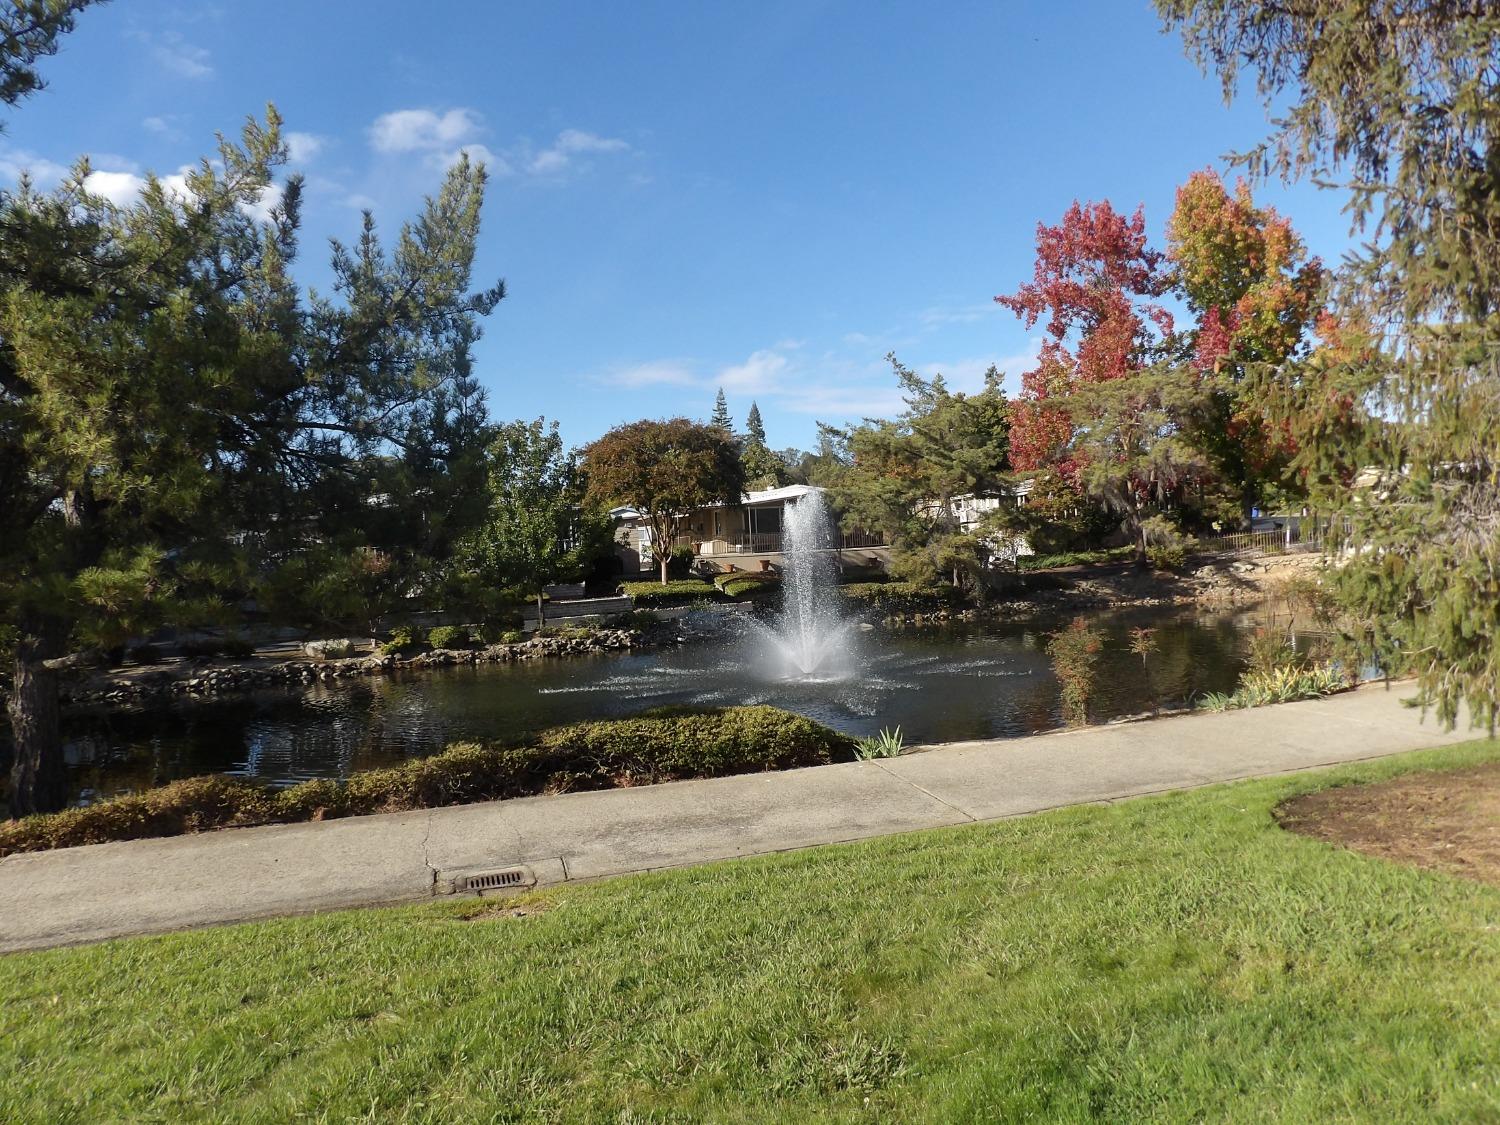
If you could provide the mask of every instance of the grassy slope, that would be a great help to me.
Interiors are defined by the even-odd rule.
[[[469,901],[299,919],[0,959],[0,1120],[285,1120],[300,1114],[338,1119],[800,1120],[1163,1119],[1493,1119],[1500,1104],[1500,890],[1359,856],[1277,830],[1269,813],[1277,799],[1331,783],[1496,758],[1500,743],[1477,744],[1318,773],[538,893],[527,916],[468,917],[495,904]]]

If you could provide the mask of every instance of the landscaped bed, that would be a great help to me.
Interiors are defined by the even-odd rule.
[[[1453,874],[1500,886],[1500,763],[1492,762],[1465,769],[1412,773],[1384,782],[1336,788],[1296,797],[1277,808],[1277,816],[1284,828],[1368,854]]]
[[[342,782],[319,778],[276,791],[251,781],[216,775],[188,778],[154,789],[56,813],[0,822],[0,855],[121,840],[180,835],[209,830],[436,807],[562,791],[607,788],[810,766],[854,758],[854,741],[809,719],[769,706],[720,708],[665,708],[628,718],[574,724],[545,731],[512,745],[457,744],[444,752],[389,768],[359,772]]]
[[[1489,1120],[1500,1102],[1500,890],[1359,854],[1280,829],[1273,811],[1286,799],[1327,786],[1500,761],[1500,745],[1478,743],[1349,767],[589,885],[568,885],[517,899],[464,901],[308,917],[0,958],[0,1120],[735,1120],[739,1121],[1238,1120]]]

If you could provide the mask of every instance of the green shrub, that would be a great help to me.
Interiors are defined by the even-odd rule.
[[[672,548],[668,555],[667,572],[669,579],[681,579],[689,576],[696,557],[692,547],[685,545]]]
[[[489,747],[460,743],[437,755],[352,775],[345,783],[319,778],[274,793],[252,782],[215,776],[186,779],[140,794],[109,799],[86,807],[0,823],[0,855],[116,840],[185,834],[209,829],[414,809],[528,795],[550,790],[590,789],[809,766],[853,758],[852,740],[809,719],[767,706],[719,709],[662,709],[631,718],[583,723],[542,732],[517,745]]]
[[[904,749],[904,741],[899,724],[894,731],[884,728],[876,735],[856,740],[854,753],[859,760],[870,760],[880,758],[890,758],[900,756]]]
[[[84,807],[0,822],[0,855],[120,840],[179,835],[210,829],[268,822],[273,813],[272,799],[260,785],[216,775],[179,780],[146,792],[116,797]]]
[[[654,628],[662,624],[662,618],[655,612],[648,610],[633,609],[633,610],[610,616],[605,623],[608,627],[638,632]]]
[[[472,642],[470,633],[467,627],[450,625],[433,628],[428,635],[428,643],[435,649],[462,649],[471,647]]]
[[[775,593],[780,590],[782,583],[780,575],[770,572],[733,572],[716,577],[715,585],[726,597],[734,600],[767,596]]]
[[[502,644],[516,644],[523,643],[528,639],[526,633],[521,630],[510,630],[501,634],[499,639]]]
[[[244,659],[253,656],[256,650],[256,645],[252,640],[239,634],[229,634],[222,639],[222,651],[224,655],[236,659]]]
[[[519,610],[507,610],[491,613],[479,630],[479,638],[486,643],[497,643],[504,634],[520,630],[524,627],[524,617]]]
[[[1255,707],[1323,697],[1346,690],[1352,685],[1347,675],[1331,665],[1318,665],[1310,667],[1284,666],[1266,669],[1251,668],[1244,673],[1234,694],[1208,693],[1199,699],[1199,709],[1218,711]]]
[[[622,584],[623,593],[633,598],[636,606],[645,607],[684,604],[704,600],[715,600],[720,597],[712,582],[699,578],[677,579],[664,584],[657,581],[645,581],[627,582]]]
[[[183,655],[189,658],[205,658],[219,655],[223,650],[223,642],[220,638],[203,636],[190,638],[179,643],[179,648]]]
[[[344,659],[356,655],[356,644],[349,639],[326,639],[307,643],[303,647],[305,653],[315,659],[322,660]]]
[[[891,581],[874,583],[854,583],[839,587],[842,596],[857,606],[875,608],[887,613],[908,611],[913,612],[924,612],[961,605],[964,601],[964,595],[958,588],[947,585],[927,586],[909,582]]]
[[[532,635],[538,637],[565,639],[583,639],[593,636],[594,628],[586,625],[570,624],[545,625],[534,631]]]
[[[1134,557],[1134,549],[1128,546],[1115,548],[1065,552],[1020,556],[1017,561],[1019,569],[1023,571],[1037,571],[1065,567],[1129,561]]]
[[[402,625],[393,630],[390,637],[380,648],[381,653],[385,655],[402,655],[420,647],[414,629],[410,626]]]

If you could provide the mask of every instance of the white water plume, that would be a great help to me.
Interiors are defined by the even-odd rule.
[[[783,510],[783,611],[774,628],[754,623],[754,630],[766,649],[773,675],[806,680],[843,680],[857,671],[856,622],[844,616],[837,586],[837,531],[829,517],[820,493],[812,490]]]

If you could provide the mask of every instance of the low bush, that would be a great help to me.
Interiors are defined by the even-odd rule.
[[[608,627],[636,632],[654,628],[662,623],[662,618],[656,613],[650,610],[633,609],[633,610],[608,617],[605,622]]]
[[[380,648],[381,654],[397,656],[406,654],[421,647],[417,639],[414,629],[410,626],[399,626],[393,630],[389,639]]]
[[[533,632],[533,637],[539,637],[563,639],[584,639],[593,635],[594,630],[587,625],[571,624],[544,625]]]
[[[443,753],[390,768],[356,773],[345,782],[319,778],[276,792],[249,781],[216,776],[185,779],[141,794],[118,797],[58,813],[0,822],[0,855],[117,840],[176,835],[212,829],[434,807],[573,789],[595,789],[817,765],[854,757],[852,740],[809,719],[768,706],[718,709],[661,709],[630,718],[582,723],[544,731],[519,744],[506,746],[453,745]]]
[[[1252,668],[1243,674],[1233,694],[1208,693],[1198,701],[1199,709],[1218,711],[1256,707],[1323,697],[1341,692],[1352,686],[1348,675],[1331,665],[1318,665],[1310,667],[1285,666],[1261,670]]]
[[[343,639],[328,639],[310,642],[303,646],[304,652],[313,659],[324,660],[344,659],[356,655],[357,647],[353,640]]]
[[[205,658],[219,655],[223,650],[223,640],[217,637],[199,636],[180,641],[178,647],[184,656],[190,658]]]
[[[691,573],[691,569],[696,557],[693,548],[685,545],[672,548],[668,556],[667,565],[668,579],[680,579],[688,577]]]
[[[921,612],[954,607],[964,603],[964,595],[958,588],[947,585],[930,586],[909,582],[892,581],[888,582],[855,583],[838,587],[844,598],[858,606],[875,608],[887,613],[904,611]]]
[[[256,644],[250,639],[238,634],[231,634],[224,637],[222,641],[222,651],[224,655],[236,659],[244,659],[254,656],[256,649]]]
[[[705,600],[720,600],[720,595],[714,584],[702,578],[688,578],[670,581],[665,584],[655,581],[639,581],[622,583],[622,592],[633,598],[637,607],[646,607],[685,604]]]
[[[732,572],[715,577],[714,585],[728,598],[735,600],[760,597],[772,594],[779,590],[782,584],[781,576],[773,572]]]
[[[1115,548],[1019,556],[1018,569],[1025,571],[1038,571],[1065,567],[1130,561],[1134,556],[1134,549],[1129,546]]]
[[[472,641],[469,629],[464,626],[447,625],[433,628],[428,635],[428,643],[435,649],[464,649],[472,646]]]
[[[507,644],[515,644],[524,643],[527,639],[527,634],[522,630],[509,630],[499,635],[498,643]]]
[[[485,643],[506,643],[502,640],[505,635],[523,630],[524,616],[518,611],[509,611],[491,615],[478,630],[479,638]]]
[[[854,753],[859,760],[865,761],[881,758],[890,758],[900,756],[904,750],[904,738],[899,724],[893,731],[883,727],[878,735],[866,737],[856,741]]]

